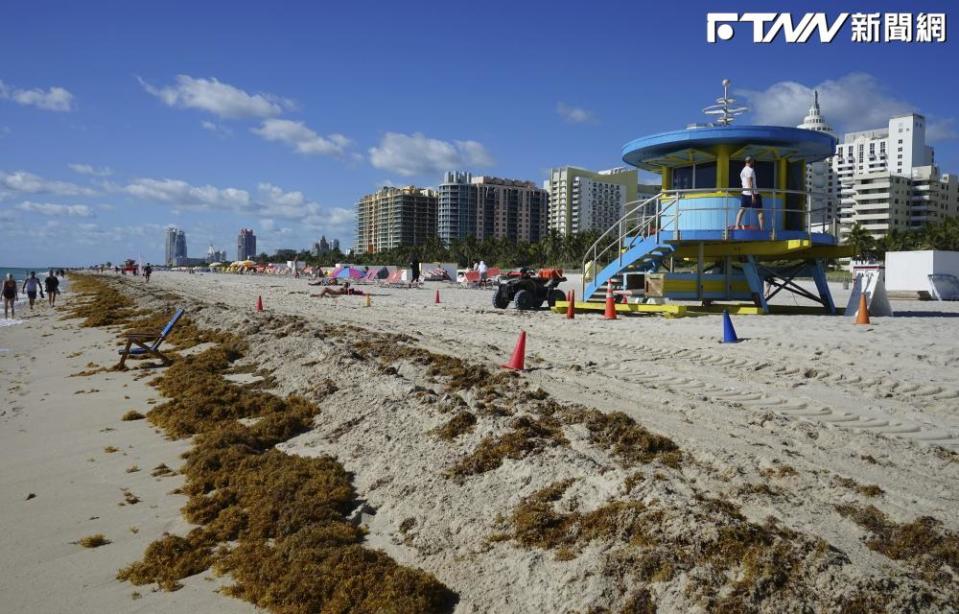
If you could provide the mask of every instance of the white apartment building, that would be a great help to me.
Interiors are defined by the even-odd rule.
[[[571,166],[550,169],[543,187],[549,194],[549,228],[558,231],[560,235],[574,234],[590,230],[605,231],[622,217],[625,204],[637,199],[638,172],[634,169],[617,168],[596,172]]]
[[[959,201],[956,195],[956,176],[940,173],[934,162],[934,151],[925,141],[926,119],[918,113],[890,118],[887,128],[847,133],[833,158],[833,169],[840,184],[840,232],[843,236],[858,222],[876,238],[880,238],[892,230],[908,231],[959,213]]]
[[[946,217],[959,217],[959,178],[954,174],[946,174],[940,173],[938,167],[931,165],[913,169],[911,180],[912,186],[909,221],[911,226],[920,226],[924,224],[934,224],[942,222]]]
[[[839,215],[839,195],[840,189],[839,182],[834,169],[832,158],[823,160],[806,165],[806,173],[805,188],[809,196],[809,206],[813,213],[812,218],[812,230],[818,232],[827,232],[835,234],[837,230]],[[825,133],[835,136],[833,131],[822,115],[818,98],[818,91],[814,91],[814,100],[808,114],[798,128]]]

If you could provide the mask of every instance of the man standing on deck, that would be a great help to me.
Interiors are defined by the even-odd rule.
[[[757,210],[758,223],[760,232],[764,229],[764,214],[762,206],[762,198],[759,192],[758,187],[757,175],[754,169],[754,158],[748,155],[745,160],[745,165],[740,174],[742,188],[741,204],[736,219],[735,225],[736,229],[745,229],[742,223],[742,221],[747,209],[752,208]]]

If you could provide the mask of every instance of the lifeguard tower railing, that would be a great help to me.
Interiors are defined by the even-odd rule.
[[[724,242],[793,240],[798,239],[835,244],[825,208],[809,209],[803,205],[818,193],[796,190],[759,188],[763,199],[764,230],[759,230],[752,221],[758,209],[748,209],[743,220],[751,225],[744,229],[735,229],[736,218],[741,208],[742,188],[666,189],[652,197],[625,204],[626,213],[597,239],[587,250],[582,261],[583,280],[582,289],[584,301],[609,279],[638,260],[634,247],[645,241],[652,249],[681,241]],[[697,206],[696,201],[707,196],[709,205]]]

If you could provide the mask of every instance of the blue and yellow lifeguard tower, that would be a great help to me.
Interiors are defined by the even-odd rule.
[[[728,81],[724,81],[724,96],[705,112],[720,115],[715,123],[640,138],[625,144],[621,155],[627,164],[662,175],[662,190],[655,196],[626,205],[625,214],[590,247],[583,259],[583,298],[589,301],[603,300],[610,283],[618,296],[628,298],[626,303],[617,302],[617,310],[626,312],[675,311],[675,305],[685,302],[689,310],[728,310],[741,313],[770,313],[770,299],[782,291],[791,292],[817,303],[816,309],[829,314],[837,313],[826,281],[825,260],[850,255],[830,231],[825,211],[812,211],[806,187],[806,165],[833,155],[837,139],[826,133],[779,126],[733,126],[734,117],[745,109],[734,108],[728,94]],[[735,225],[741,202],[740,173],[748,156],[753,158],[765,221],[761,229],[756,209],[747,209],[740,228]],[[797,278],[813,278],[816,292],[796,283]],[[576,307],[595,307],[588,302]]]

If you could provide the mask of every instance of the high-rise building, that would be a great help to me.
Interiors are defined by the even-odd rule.
[[[549,206],[548,227],[562,235],[567,235],[592,230],[604,232],[625,214],[625,204],[637,200],[638,171],[634,169],[617,168],[596,172],[571,166],[550,169],[544,188],[549,193]]]
[[[832,157],[828,159],[811,163],[806,165],[805,189],[809,196],[809,207],[812,213],[811,220],[814,231],[835,233],[839,217],[839,182],[834,169]],[[814,100],[808,114],[797,128],[826,133],[835,137],[832,129],[825,120],[821,112],[818,97],[818,91],[814,91]]]
[[[168,266],[174,262],[175,258],[177,228],[169,225],[165,230],[165,250],[164,263]]]
[[[319,242],[314,243],[313,248],[313,255],[318,257],[327,254],[330,250],[330,246],[323,234]]]
[[[175,265],[178,259],[187,257],[187,251],[185,235],[184,231],[174,226],[167,226],[165,233],[165,265],[170,266]]]
[[[547,232],[549,195],[545,190],[528,181],[484,176],[473,177],[467,172],[447,172],[438,190],[438,235],[447,246],[453,240],[465,238],[471,236],[479,240],[487,238],[505,238],[513,242],[521,241],[532,242],[540,240]]]
[[[357,216],[358,220],[356,254],[380,252],[402,246],[422,245],[429,238],[436,236],[437,228],[437,194],[433,190],[408,186],[403,188],[385,187],[374,193],[363,196],[357,204]]]
[[[221,263],[227,261],[228,257],[227,253],[223,250],[219,250],[215,249],[213,245],[210,243],[206,257],[206,261],[209,265],[209,263],[219,262]]]
[[[917,113],[890,118],[888,127],[845,134],[833,159],[833,168],[840,183],[840,234],[845,235],[856,223],[860,224],[876,238],[880,238],[892,230],[907,231],[959,214],[959,196],[956,191],[956,176],[941,173],[935,165],[933,148],[925,144],[926,119]]]
[[[471,174],[467,172],[447,172],[444,177],[444,181],[438,187],[438,235],[445,245],[449,245],[450,240],[470,236],[477,237],[477,203],[478,191],[473,187]]]
[[[331,241],[327,241],[324,234],[321,238],[319,242],[314,242],[312,250],[313,255],[318,257],[339,250],[339,239],[332,239]]]
[[[252,229],[245,228],[240,230],[237,240],[237,261],[254,259],[256,256],[256,237]]]

